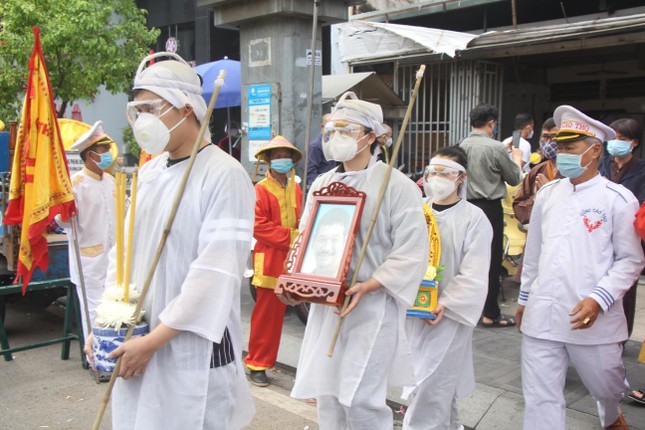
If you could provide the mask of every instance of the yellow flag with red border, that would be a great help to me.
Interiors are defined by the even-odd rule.
[[[65,222],[76,210],[64,149],[56,116],[51,87],[40,40],[40,30],[34,26],[35,44],[29,63],[29,73],[26,92],[16,142],[7,210],[3,222],[7,225],[21,224],[20,246],[16,282],[22,281],[24,295],[35,268],[39,268],[43,272],[47,271],[49,260],[46,233],[47,227],[59,213]]]

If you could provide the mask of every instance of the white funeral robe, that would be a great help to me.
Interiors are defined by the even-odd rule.
[[[531,337],[581,345],[592,345],[622,342],[628,338],[626,322],[622,305],[622,297],[638,277],[644,264],[643,252],[633,224],[639,204],[631,191],[598,175],[592,179],[574,187],[568,179],[555,180],[539,190],[533,207],[522,272],[522,280],[518,304],[526,306],[521,325],[522,332]],[[602,310],[592,328],[572,331],[569,314],[577,303],[589,296],[597,301]]]
[[[78,238],[83,275],[85,283],[90,319],[93,323],[96,316],[96,310],[104,290],[108,263],[108,254],[115,242],[115,179],[109,174],[104,172],[102,177],[86,168],[71,176],[71,181],[78,214]],[[66,230],[69,247],[69,259],[70,279],[77,287],[77,291],[81,306],[81,318],[84,332],[86,336],[91,330],[86,324],[84,305],[80,288],[80,279],[72,231],[70,223],[63,223],[58,216],[56,221]]]
[[[210,145],[199,151],[144,305],[151,332],[160,322],[182,332],[154,353],[142,376],[125,380],[119,379],[114,387],[113,408],[113,429],[238,429],[250,422],[254,409],[242,366],[242,337],[240,321],[240,293],[241,279],[251,247],[255,199],[253,187],[247,174],[238,162],[215,146]],[[133,279],[139,289],[143,286],[188,160],[167,167],[168,154],[164,153],[147,163],[141,170],[137,195],[134,238]],[[226,327],[230,333],[235,355],[234,363],[214,369],[209,369],[214,342],[220,343]],[[115,249],[110,254],[109,282],[115,279]]]
[[[405,387],[402,398],[407,398],[411,392],[415,392],[414,399],[405,416],[404,429],[438,429],[459,428],[451,425],[451,417],[454,398],[469,395],[475,386],[472,352],[472,333],[480,317],[487,294],[488,271],[483,269],[490,265],[490,244],[492,240],[492,227],[481,209],[464,200],[460,200],[457,204],[443,211],[432,210],[438,225],[441,242],[441,253],[440,264],[445,267],[440,281],[438,303],[446,307],[443,319],[435,326],[428,325],[424,320],[410,317],[406,318],[406,330],[412,349],[416,382],[416,386]]]
[[[390,373],[390,385],[409,385],[413,380],[410,351],[404,329],[405,310],[413,304],[421,280],[427,268],[429,246],[421,196],[415,184],[397,170],[393,170],[358,277],[359,282],[374,278],[385,287],[363,297],[359,304],[344,320],[333,356],[329,358],[327,354],[338,319],[335,307],[314,304],[311,308],[301,349],[292,397],[305,399],[321,396],[335,396],[343,406],[351,406],[358,386],[364,378],[388,378],[387,374],[366,374],[365,369],[370,358],[389,357],[394,349],[395,357]],[[367,194],[347,280],[351,279],[370,221],[387,167],[379,161],[358,172],[338,172],[334,169],[318,177],[312,186],[299,230],[304,231],[311,213],[313,201],[312,192],[338,180]],[[396,326],[393,344],[377,343],[377,336],[384,321],[389,321]],[[384,315],[388,305],[397,310],[397,315]]]

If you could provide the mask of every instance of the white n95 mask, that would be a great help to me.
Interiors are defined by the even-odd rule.
[[[351,160],[360,152],[367,148],[369,144],[359,151],[358,148],[358,142],[369,135],[365,135],[357,140],[350,135],[343,134],[336,131],[326,142],[323,142],[323,154],[328,161],[334,160],[339,162],[343,162]]]
[[[168,144],[171,132],[184,122],[188,117],[186,116],[170,129],[162,121],[159,116],[145,112],[141,112],[132,126],[134,136],[137,142],[142,149],[149,154],[154,155],[158,155],[162,153]]]
[[[423,181],[423,185],[424,191],[427,197],[433,198],[433,200],[438,201],[444,200],[446,198],[456,189],[456,181],[451,179],[445,178],[438,176],[432,176]]]

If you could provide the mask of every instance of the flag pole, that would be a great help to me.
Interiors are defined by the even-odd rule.
[[[77,215],[73,215],[70,220],[72,229],[73,246],[78,270],[78,274],[84,313],[81,317],[85,319],[87,330],[88,328],[91,334],[92,324],[89,312],[87,296],[87,292],[85,284],[84,275],[81,261],[80,248],[78,241],[78,219]],[[83,333],[83,342],[87,337],[89,333]],[[97,371],[96,376],[97,383],[100,382],[99,376]],[[83,332],[83,325],[80,323],[80,331]],[[70,306],[69,302],[66,306]]]
[[[206,130],[208,127],[213,110],[226,74],[226,70],[221,70],[215,82],[215,87],[197,137],[194,144],[188,163],[180,182],[173,204],[147,275],[134,311],[134,323],[129,326],[123,342],[127,342],[132,336],[136,323],[139,319],[142,307],[167,239],[169,235],[190,174]],[[112,390],[116,381],[120,368],[121,361],[123,356],[120,356],[117,360],[100,407],[92,427],[93,430],[98,430],[110,399]]]
[[[374,228],[380,207],[389,183],[394,164],[398,155],[411,113],[412,108],[416,100],[418,92],[425,70],[425,65],[421,65],[416,74],[416,81],[408,106],[392,155],[389,161],[388,166],[372,215],[368,229],[366,233],[351,281],[350,288],[354,286],[357,281],[359,270],[366,253],[367,246]],[[344,318],[340,315],[332,339],[328,355],[332,357]],[[341,314],[349,307],[351,296],[346,296],[340,312]]]

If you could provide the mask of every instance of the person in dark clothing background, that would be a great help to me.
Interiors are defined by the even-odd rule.
[[[642,128],[636,120],[629,118],[623,118],[613,122],[609,126],[616,131],[616,138],[607,142],[606,150],[600,163],[599,170],[600,174],[615,183],[621,184],[633,193],[641,205],[645,200],[645,161],[634,155],[635,149],[639,147]],[[627,322],[629,336],[631,336],[633,329],[635,313],[637,280],[623,298],[623,305]],[[645,242],[641,243],[645,252]]]
[[[460,143],[460,147],[465,150],[468,158],[468,173],[467,196],[468,201],[483,210],[492,225],[493,231],[493,238],[491,248],[491,260],[489,271],[488,293],[483,313],[482,322],[483,327],[509,327],[515,325],[514,319],[502,315],[498,302],[498,297],[500,285],[500,273],[503,251],[503,230],[504,226],[502,200],[506,195],[506,183],[514,186],[519,184],[522,180],[521,164],[522,160],[522,150],[515,147],[508,147],[491,137],[498,120],[498,110],[494,106],[483,103],[476,106],[470,113],[471,134]]]

